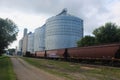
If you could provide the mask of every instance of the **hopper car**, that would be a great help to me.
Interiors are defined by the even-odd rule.
[[[81,47],[72,48],[58,49],[52,50],[38,51],[35,53],[35,57],[47,58],[52,59],[62,59],[72,61],[80,61],[78,62],[83,61],[83,62],[86,61],[90,62],[101,61],[105,63],[118,62],[119,62],[120,58],[120,44],[108,44],[106,45],[93,46]]]

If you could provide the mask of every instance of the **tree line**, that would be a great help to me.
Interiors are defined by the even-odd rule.
[[[105,23],[105,25],[101,26],[98,28],[97,28],[92,32],[93,36],[88,35],[83,37],[82,39],[77,42],[77,46],[80,47],[87,46],[98,45],[103,44],[118,43],[120,42],[120,27],[114,23],[108,22],[109,23]]]
[[[8,46],[9,45],[14,41],[16,40],[16,37],[18,33],[18,28],[16,24],[11,20],[7,18],[5,19],[0,18],[0,56],[3,52],[4,54],[4,51]]]

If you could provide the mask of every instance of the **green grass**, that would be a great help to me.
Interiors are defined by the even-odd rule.
[[[66,80],[120,80],[120,68],[104,67],[91,67],[89,66],[81,65],[78,63],[74,63],[59,61],[49,60],[41,59],[27,58],[23,57],[24,60],[33,65],[48,72],[52,74],[54,74],[58,76],[66,78]]]
[[[5,56],[0,56],[0,80],[16,80],[16,79],[13,69],[12,64],[9,57]]]

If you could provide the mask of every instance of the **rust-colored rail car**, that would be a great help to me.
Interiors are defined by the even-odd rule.
[[[37,57],[41,57],[44,58],[45,56],[45,51],[36,51],[35,55],[36,54],[35,56]]]
[[[63,58],[63,55],[65,51],[65,49],[57,49],[55,50],[50,50],[46,51],[46,53],[48,58]]]
[[[73,48],[69,48],[68,50],[68,54],[69,54],[71,58],[80,59],[107,59],[120,58],[120,44],[111,44],[109,45],[94,46],[85,47]]]

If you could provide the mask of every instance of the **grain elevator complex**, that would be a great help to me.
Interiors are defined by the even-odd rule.
[[[69,14],[68,14],[66,9],[65,8],[62,12],[57,15],[50,18],[46,20],[46,23],[42,26],[35,29],[34,33],[27,33],[27,29],[24,30],[24,34],[23,38],[19,41],[19,51],[22,52],[23,55],[27,54],[25,53],[28,52],[33,53],[33,54],[37,51],[51,50],[56,49],[69,48],[73,47],[77,47],[77,46],[76,42],[83,37],[83,20],[77,17],[73,16]]]

